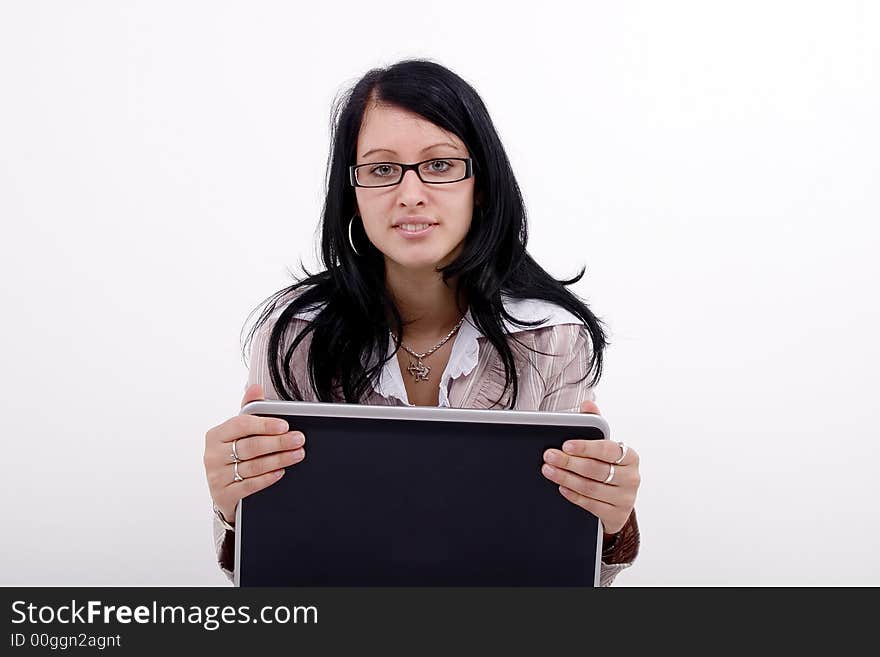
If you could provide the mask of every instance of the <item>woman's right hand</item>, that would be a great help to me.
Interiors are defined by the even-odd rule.
[[[305,457],[304,446],[305,436],[299,431],[290,431],[286,421],[276,418],[260,417],[252,415],[237,415],[206,432],[204,464],[211,497],[227,521],[234,525],[236,507],[241,499],[278,481],[284,473],[284,468],[302,461]],[[252,384],[245,392],[241,407],[250,402],[264,399],[262,388],[259,384]],[[234,481],[233,442],[239,459],[238,472],[243,481]]]

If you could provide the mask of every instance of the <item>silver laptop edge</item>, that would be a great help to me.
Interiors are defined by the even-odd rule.
[[[607,440],[611,438],[609,425],[602,416],[588,413],[472,409],[413,406],[409,407],[393,406],[381,406],[316,402],[294,402],[270,400],[250,402],[241,409],[240,414],[251,414],[325,416],[370,419],[412,420],[537,425],[549,425],[599,428]]]

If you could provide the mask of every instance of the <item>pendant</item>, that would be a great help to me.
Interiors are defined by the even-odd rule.
[[[421,359],[419,359],[417,364],[412,362],[412,359],[407,369],[414,377],[416,382],[421,381],[428,381],[428,375],[431,368],[422,363]]]

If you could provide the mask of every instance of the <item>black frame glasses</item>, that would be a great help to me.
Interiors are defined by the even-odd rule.
[[[387,161],[379,162],[372,162],[359,165],[353,165],[349,167],[350,184],[354,187],[359,187],[372,189],[393,186],[401,183],[406,172],[410,170],[414,170],[421,181],[426,184],[448,184],[462,181],[473,176],[473,162],[472,158],[451,157],[435,157],[412,164],[407,164],[396,162]],[[435,161],[461,161],[465,163],[465,173],[463,177],[455,180],[445,181],[428,181],[422,178],[419,168],[423,164]],[[380,185],[365,185],[358,183],[356,172],[359,168],[378,165],[393,165],[401,167],[400,177],[396,181]]]

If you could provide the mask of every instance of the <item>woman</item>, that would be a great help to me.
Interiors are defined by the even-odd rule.
[[[601,322],[580,299],[566,289],[584,275],[562,282],[553,279],[527,253],[526,211],[511,166],[485,106],[473,88],[453,72],[431,61],[407,60],[385,69],[370,70],[336,106],[322,230],[322,254],[326,269],[272,295],[251,332],[251,366],[243,404],[261,398],[387,405],[441,406],[597,413],[593,390],[601,374],[605,337]],[[559,486],[562,503],[573,503],[601,518],[605,532],[600,582],[605,586],[636,557],[640,540],[633,507],[639,483],[638,456],[633,449],[612,441],[571,440],[545,453],[541,474]],[[244,415],[234,417],[207,432],[204,463],[215,510],[215,534],[220,567],[232,578],[235,509],[240,499],[277,481],[285,469],[305,459],[304,436],[281,421]]]

